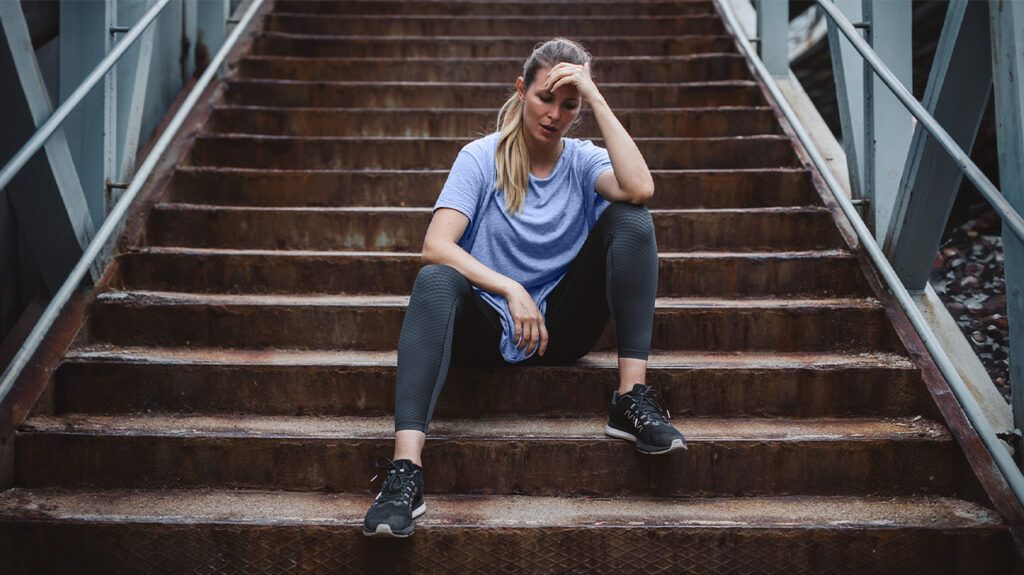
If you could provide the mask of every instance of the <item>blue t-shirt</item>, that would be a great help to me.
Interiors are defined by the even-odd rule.
[[[533,298],[542,314],[546,312],[546,298],[564,275],[585,241],[590,229],[610,202],[595,192],[595,184],[599,175],[612,167],[607,151],[587,140],[563,138],[563,151],[551,174],[545,178],[529,177],[529,185],[522,212],[510,216],[506,210],[504,190],[494,190],[497,179],[496,150],[500,134],[496,132],[465,145],[458,155],[433,209],[444,207],[456,209],[467,216],[469,224],[457,244],[489,268],[519,282]],[[512,363],[523,361],[534,354],[518,349],[514,341],[514,323],[505,297],[473,287],[498,313],[504,326],[499,348],[506,361]]]

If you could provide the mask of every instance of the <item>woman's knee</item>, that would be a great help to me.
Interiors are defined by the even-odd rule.
[[[654,228],[653,219],[647,207],[642,204],[634,204],[623,201],[617,201],[610,204],[606,209],[606,216],[612,220],[611,227],[618,233],[624,230],[628,230],[637,234],[654,236]]]
[[[426,264],[420,268],[413,286],[413,294],[430,294],[433,298],[444,295],[457,296],[464,295],[470,287],[467,279],[459,271],[452,267],[444,264]]]

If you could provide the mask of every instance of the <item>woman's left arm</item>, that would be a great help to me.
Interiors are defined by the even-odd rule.
[[[590,77],[589,63],[582,66],[566,63],[558,63],[549,73],[546,86],[553,93],[560,85],[575,84],[582,99],[590,105],[602,136],[612,164],[612,169],[601,174],[597,179],[595,186],[597,192],[610,201],[627,201],[638,205],[650,199],[654,193],[654,183],[646,162],[632,138],[618,120]]]

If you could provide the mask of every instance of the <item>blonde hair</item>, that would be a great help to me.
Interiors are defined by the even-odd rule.
[[[494,190],[504,189],[507,212],[511,215],[522,212],[529,183],[529,157],[523,123],[523,100],[514,91],[498,112],[497,121],[497,129],[500,133],[496,153],[497,178]],[[592,60],[591,56],[583,46],[569,39],[559,37],[536,45],[532,53],[525,63],[522,74],[526,91],[532,85],[538,70],[543,67],[550,68],[561,62],[581,65]]]

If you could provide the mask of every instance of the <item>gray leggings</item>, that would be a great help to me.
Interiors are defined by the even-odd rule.
[[[658,276],[658,260],[653,221],[646,206],[614,201],[600,216],[564,276],[548,297],[545,319],[550,341],[543,357],[536,353],[526,360],[514,365],[547,365],[571,363],[588,353],[600,337],[611,313],[619,357],[648,359]],[[450,365],[492,366],[509,365],[500,354],[499,345],[502,329],[499,313],[474,292],[469,281],[453,267],[429,263],[421,268],[415,281],[399,339],[397,357],[395,431],[410,429],[426,432]]]

